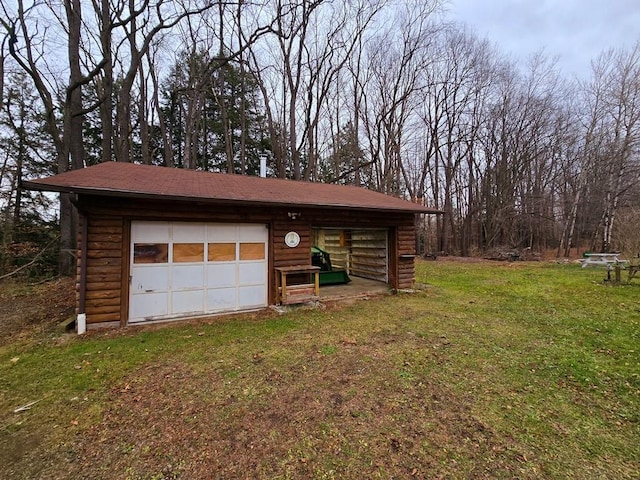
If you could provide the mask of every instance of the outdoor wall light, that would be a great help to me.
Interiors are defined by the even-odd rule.
[[[297,212],[287,212],[287,214],[290,219],[294,220],[298,219],[301,215],[301,213]]]

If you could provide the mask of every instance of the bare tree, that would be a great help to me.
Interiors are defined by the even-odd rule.
[[[132,123],[131,112],[133,87],[143,59],[148,53],[153,41],[163,32],[172,28],[188,17],[202,14],[214,6],[210,1],[202,6],[193,6],[188,2],[180,2],[158,1],[153,8],[145,1],[140,5],[136,5],[133,0],[129,0],[124,9],[120,12],[117,21],[122,28],[126,39],[128,61],[123,70],[123,75],[118,87],[116,110],[116,160],[121,161],[131,161]],[[147,103],[147,98],[142,98],[138,100],[142,105]]]
[[[329,14],[332,20],[328,26],[314,25],[314,41],[306,48],[313,53],[305,86],[306,96],[304,103],[304,133],[306,133],[306,149],[308,157],[307,163],[302,176],[304,180],[315,179],[317,167],[320,155],[320,127],[327,108],[328,97],[338,79],[369,27],[384,7],[384,3],[356,2],[352,4],[346,2],[338,8],[333,6]]]
[[[577,179],[570,211],[563,232],[564,255],[568,254],[573,243],[587,236],[590,250],[609,251],[613,242],[613,236],[616,214],[622,200],[631,193],[637,185],[640,165],[638,161],[640,106],[638,100],[640,93],[640,83],[637,78],[640,73],[640,49],[637,43],[630,51],[621,50],[604,52],[594,63],[591,81],[582,85],[583,98],[581,103],[586,106],[582,121],[583,125],[581,160],[578,164],[576,174]]]
[[[104,65],[101,74],[96,76],[95,81],[96,92],[98,96],[102,133],[101,146],[102,144],[102,161],[110,161],[114,159],[113,150],[115,142],[115,135],[113,126],[114,112],[114,100],[113,96],[114,80],[114,69],[112,32],[114,25],[109,0],[100,0],[98,5],[97,0],[93,0],[94,7],[94,11],[98,12],[97,21],[101,51],[104,57]]]
[[[31,79],[44,107],[46,126],[55,146],[59,173],[72,168],[80,168],[84,166],[84,152],[82,138],[82,124],[84,112],[82,104],[82,89],[98,72],[102,66],[102,61],[92,70],[83,74],[80,69],[80,35],[82,16],[79,0],[67,0],[63,2],[66,17],[60,21],[66,23],[63,30],[68,47],[67,58],[68,82],[64,85],[53,83],[57,79],[49,73],[55,68],[49,63],[41,16],[56,18],[56,11],[52,5],[45,3],[26,6],[23,0],[18,0],[15,11],[10,11],[3,3],[2,8],[5,19],[3,25],[7,33],[9,52],[13,60]],[[59,271],[64,274],[72,274],[74,265],[75,217],[68,195],[60,194],[61,250]],[[62,125],[56,115],[58,106],[56,97],[61,92],[63,96],[62,109]]]
[[[361,108],[362,116],[361,120],[367,141],[368,154],[374,162],[377,188],[383,192],[398,195],[402,193],[402,147],[405,142],[406,129],[418,103],[418,94],[426,87],[422,82],[421,72],[427,68],[431,61],[428,48],[440,26],[431,22],[431,16],[438,7],[438,3],[424,3],[416,8],[409,4],[397,9],[395,23],[389,24],[386,31],[368,41],[366,70],[360,82],[364,91]]]
[[[614,57],[614,68],[612,82],[607,97],[609,103],[608,108],[612,126],[612,138],[608,148],[609,166],[607,170],[607,180],[602,224],[603,232],[602,250],[606,252],[610,250],[612,239],[613,228],[620,201],[624,193],[638,184],[640,169],[640,163],[638,157],[640,142],[640,42],[627,52],[619,52]]]
[[[257,79],[263,96],[276,169],[281,177],[289,175],[297,179],[311,180],[317,178],[317,168],[323,152],[331,142],[329,104],[342,74],[356,49],[385,6],[385,1],[370,1],[358,0],[339,3],[317,0],[304,0],[295,4],[277,0],[273,2],[274,16],[278,19],[276,28],[278,36],[251,49],[249,57],[251,70]]]
[[[638,206],[638,198],[636,198],[634,204],[629,206],[620,208],[617,213],[617,221],[614,227],[614,240],[612,244],[616,249],[624,254],[627,259],[640,256],[640,209]]]
[[[475,201],[475,186],[472,182],[475,168],[473,161],[484,102],[491,82],[491,62],[488,44],[479,40],[469,32],[457,26],[450,26],[440,36],[433,47],[433,62],[424,73],[426,88],[423,93],[420,111],[421,129],[424,133],[423,147],[421,151],[421,158],[417,160],[413,175],[409,175],[405,161],[402,167],[405,181],[413,198],[424,198],[427,178],[438,195],[434,197],[435,205],[445,213],[438,221],[440,243],[439,250],[450,254],[451,242],[458,245],[461,234],[457,226]]]
[[[0,43],[0,104],[2,104],[4,100],[5,71],[5,67],[6,49],[9,38],[9,35],[3,35],[2,39]]]
[[[234,151],[235,127],[230,120],[229,103],[237,99],[230,99],[226,90],[228,83],[226,77],[228,69],[240,68],[242,82],[246,81],[244,70],[250,49],[264,38],[276,34],[277,17],[263,14],[260,3],[241,2],[218,2],[211,8],[196,16],[190,15],[174,28],[167,39],[184,47],[177,50],[170,63],[181,67],[180,80],[171,94],[184,100],[185,106],[180,112],[181,129],[184,133],[184,151],[174,153],[181,156],[185,168],[207,167],[198,163],[199,154],[209,148],[207,134],[208,99],[214,98],[216,111],[220,113],[224,142],[220,145],[225,155],[227,173],[235,173],[236,154],[240,153],[240,164],[245,158],[245,165],[240,171],[246,168],[246,151],[240,152]],[[151,76],[153,88],[153,107],[159,119],[164,118],[165,125],[161,125],[165,156],[173,151],[166,124],[168,119],[160,109],[160,90],[162,79],[154,72]],[[246,130],[241,128],[240,136],[246,147]],[[247,111],[241,115],[241,123],[246,120]],[[241,103],[246,101],[246,95],[240,94]],[[167,164],[175,164],[174,160],[165,159]]]
[[[595,66],[594,74],[592,82],[588,84],[583,83],[580,90],[583,96],[582,103],[585,109],[583,116],[583,140],[577,153],[575,165],[569,164],[565,173],[566,183],[570,185],[574,183],[572,177],[577,177],[570,202],[570,207],[565,215],[565,219],[558,249],[558,257],[563,250],[564,257],[568,257],[574,241],[576,224],[580,207],[588,179],[592,171],[592,167],[595,163],[602,142],[601,129],[603,112],[602,107],[604,91],[602,82],[603,78],[599,73],[600,67]]]
[[[0,150],[2,154],[0,161],[0,270],[5,270],[13,265],[16,250],[10,247],[14,242],[22,242],[20,233],[25,231],[24,225],[30,224],[29,229],[33,228],[32,219],[46,217],[46,209],[51,206],[46,197],[40,193],[26,192],[20,188],[20,181],[36,176],[47,175],[55,170],[55,158],[49,156],[50,150],[46,135],[42,130],[40,102],[28,76],[19,70],[7,75],[5,97],[0,109]]]

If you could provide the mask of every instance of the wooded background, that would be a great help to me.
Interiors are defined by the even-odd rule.
[[[256,176],[261,156],[267,157],[269,176],[358,185],[441,209],[445,214],[425,219],[420,226],[420,248],[427,253],[470,255],[496,248],[554,249],[562,257],[574,246],[595,251],[623,250],[629,256],[640,252],[640,203],[638,143],[640,128],[640,43],[627,50],[605,51],[593,61],[589,79],[564,78],[554,61],[540,54],[527,59],[512,59],[464,26],[448,21],[440,1],[344,0],[264,0],[246,1],[150,0],[0,0],[0,183],[0,272],[25,262],[60,233],[60,272],[73,272],[75,222],[69,199],[62,194],[58,210],[51,197],[18,189],[19,181],[113,160]]]

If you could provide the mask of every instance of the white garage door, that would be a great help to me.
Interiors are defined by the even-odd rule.
[[[168,222],[140,222],[131,224],[131,250],[129,318],[130,323],[230,311],[246,310],[267,306],[267,254],[268,230],[265,225],[245,224],[223,224]]]

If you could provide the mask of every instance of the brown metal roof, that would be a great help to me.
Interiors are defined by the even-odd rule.
[[[436,210],[394,197],[358,187],[304,182],[289,180],[204,172],[191,170],[115,162],[106,162],[97,165],[23,183],[24,188],[34,190],[125,197],[139,197],[230,204],[314,207],[413,212],[418,213],[440,213]]]

